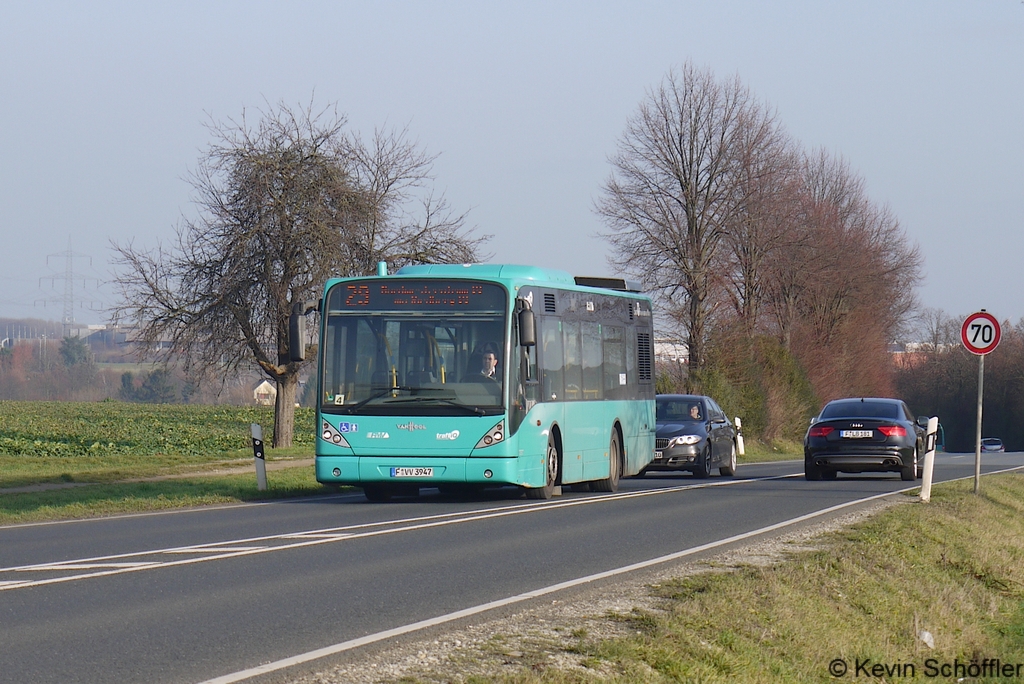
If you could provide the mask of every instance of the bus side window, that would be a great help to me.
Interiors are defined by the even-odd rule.
[[[565,356],[564,376],[565,380],[565,393],[564,400],[568,401],[579,400],[583,399],[582,390],[582,372],[580,334],[580,325],[578,321],[563,321],[562,325],[564,334]]]
[[[583,372],[583,398],[589,400],[603,399],[603,360],[601,324],[594,322],[586,321],[581,323],[582,360]]]
[[[625,370],[626,374],[627,385],[625,398],[635,399],[641,396],[638,384],[637,361],[637,339],[633,329],[625,336],[626,348],[626,366]]]
[[[543,372],[541,401],[560,401],[564,399],[563,374],[563,350],[561,324],[557,319],[546,317],[539,317],[541,342],[539,361]]]
[[[603,362],[605,396],[609,398],[620,399],[627,397],[626,384],[625,350],[623,340],[623,328],[615,326],[602,326],[604,363]]]

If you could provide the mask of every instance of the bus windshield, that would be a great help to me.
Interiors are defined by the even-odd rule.
[[[466,296],[435,304],[443,287],[433,282],[423,285],[431,290],[424,296],[414,294],[401,301],[394,296],[394,286],[383,295],[376,290],[353,303],[352,286],[329,293],[323,341],[320,407],[326,413],[374,415],[497,415],[505,409],[506,296],[503,288],[490,284],[473,284],[473,297]],[[417,282],[402,287],[417,294]],[[459,285],[447,283],[450,289]]]

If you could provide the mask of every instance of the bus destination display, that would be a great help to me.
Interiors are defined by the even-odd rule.
[[[505,309],[505,296],[502,287],[492,284],[468,281],[406,280],[379,281],[360,281],[340,283],[332,288],[329,309],[333,311],[348,310],[451,310],[500,311]]]

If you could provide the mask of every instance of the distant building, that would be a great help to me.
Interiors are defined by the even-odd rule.
[[[654,342],[655,352],[655,358],[657,362],[667,362],[686,365],[689,359],[688,352],[688,344],[679,340],[668,338],[656,338]]]
[[[253,399],[257,405],[274,405],[276,401],[277,390],[275,385],[268,380],[264,379],[253,388]]]
[[[68,337],[76,337],[81,339],[89,345],[94,346],[106,345],[111,346],[124,345],[127,341],[131,328],[109,325],[86,325],[72,324],[68,329],[67,333]]]
[[[894,366],[905,369],[912,369],[927,361],[930,357],[936,354],[943,354],[956,349],[961,345],[941,343],[937,345],[931,343],[910,342],[906,343],[894,343],[889,345],[889,350]]]
[[[117,328],[119,343],[131,346],[135,346],[141,343],[141,332],[138,328],[132,327]],[[173,341],[169,333],[164,333],[150,348],[156,350],[167,350],[173,348]]]

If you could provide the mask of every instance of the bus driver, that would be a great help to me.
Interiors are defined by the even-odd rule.
[[[484,376],[498,382],[496,369],[497,367],[497,357],[493,352],[487,351],[482,354],[482,365],[480,373]]]

